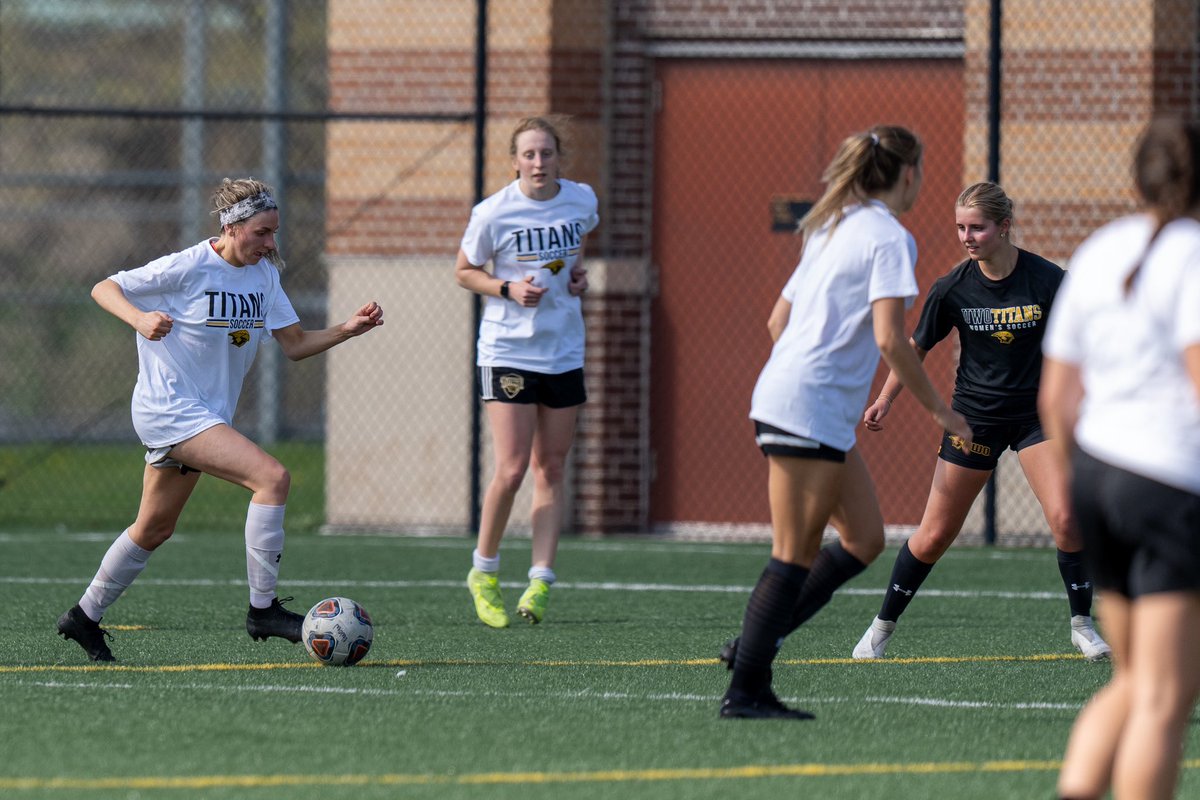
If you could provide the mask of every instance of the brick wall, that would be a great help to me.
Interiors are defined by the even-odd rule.
[[[1159,113],[1197,113],[1197,8],[1192,0],[1116,0],[1093,3],[1084,8],[1068,0],[1006,0],[1003,4],[1000,180],[1016,204],[1019,242],[1026,247],[1064,264],[1081,241],[1100,225],[1135,208],[1130,171],[1133,142],[1148,120]],[[966,55],[968,70],[965,182],[986,178],[987,55],[989,28],[989,0],[966,0]],[[1077,24],[1062,25],[1063,19],[1075,19]]]

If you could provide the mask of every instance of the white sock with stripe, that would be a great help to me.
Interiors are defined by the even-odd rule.
[[[251,502],[248,507],[245,529],[247,576],[250,592],[250,605],[256,608],[268,608],[275,598],[279,567],[284,541],[283,523],[286,505],[272,506]]]
[[[113,541],[106,553],[97,572],[79,602],[80,607],[89,618],[97,622],[143,570],[152,551],[143,549],[131,540],[127,529]]]

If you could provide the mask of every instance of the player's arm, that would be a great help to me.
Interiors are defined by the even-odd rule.
[[[523,281],[504,281],[487,272],[481,265],[471,264],[465,252],[460,249],[455,266],[455,277],[458,285],[478,294],[495,297],[503,297],[501,289],[504,284],[508,283],[508,298],[523,306],[531,307],[536,305],[547,289],[533,285],[534,275],[527,275]]]
[[[769,316],[767,324],[768,331],[771,337],[772,341],[778,341],[787,325],[793,304],[781,295],[777,300]]]
[[[950,409],[937,393],[923,368],[922,361],[903,332],[904,316],[904,298],[882,298],[871,303],[875,338],[883,358],[892,371],[943,428],[964,440],[964,447],[968,447],[972,436],[971,431],[964,417]]]
[[[879,395],[864,413],[864,424],[869,430],[878,431],[883,429],[882,419],[890,412],[895,400],[905,386],[895,371],[891,370],[886,378]],[[910,338],[909,344],[922,364],[929,352],[917,346],[914,339]]]
[[[345,323],[320,330],[306,330],[296,323],[272,331],[272,336],[276,339],[285,355],[292,361],[297,361],[325,351],[338,344],[367,332],[383,324],[383,309],[373,300],[361,307]]]
[[[1196,344],[1186,348],[1183,353],[1185,368],[1191,380],[1198,399],[1200,399],[1200,344]]]
[[[578,256],[574,265],[571,270],[568,285],[568,293],[573,296],[579,296],[586,292],[589,287],[587,275],[587,269],[583,266],[586,242],[581,242]]]
[[[152,341],[160,340],[170,332],[173,326],[173,318],[161,311],[143,312],[127,299],[121,286],[110,278],[106,278],[95,285],[91,292],[91,296],[100,307],[132,327],[145,338]]]

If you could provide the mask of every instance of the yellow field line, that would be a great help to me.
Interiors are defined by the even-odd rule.
[[[415,774],[218,775],[163,777],[55,778],[0,778],[0,790],[138,790],[167,789],[254,788],[288,786],[353,786],[555,784],[755,779],[785,777],[807,777],[1042,772],[1059,770],[1062,762],[1047,760],[1006,760],[1002,761],[893,764],[824,764],[750,765],[737,767],[583,771],[579,772],[508,772],[470,773],[461,775]],[[1200,758],[1182,761],[1183,769],[1200,768]]]
[[[585,660],[534,660],[404,659],[362,662],[357,668],[440,666],[616,667],[714,666],[719,663],[714,657],[693,659]],[[0,674],[52,672],[90,672],[171,673],[260,671],[321,668],[320,664],[313,661],[288,663],[226,663],[141,666],[116,664],[56,665],[0,665]],[[985,656],[894,658],[864,661],[845,658],[780,659],[775,662],[782,665],[805,666],[858,664],[946,664],[1035,662],[1080,660],[1081,654],[1036,654],[1025,656]]]

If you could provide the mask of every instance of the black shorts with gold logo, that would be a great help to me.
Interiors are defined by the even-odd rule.
[[[481,400],[520,404],[537,404],[552,408],[565,408],[583,404],[587,400],[584,382],[584,373],[582,368],[558,374],[548,374],[501,366],[481,366],[476,369]]]
[[[972,429],[973,439],[969,455],[960,448],[961,440],[956,436],[944,431],[938,455],[943,460],[966,468],[984,470],[994,470],[1003,451],[1010,447],[1016,452],[1046,440],[1039,421],[998,424],[983,422],[968,418],[968,423]]]

